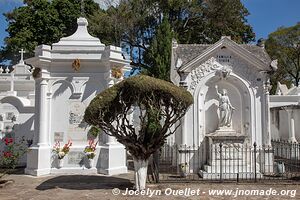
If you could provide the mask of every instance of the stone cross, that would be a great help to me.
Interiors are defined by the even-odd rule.
[[[18,52],[22,55],[21,56],[20,63],[24,63],[24,59],[23,61],[24,57],[24,53],[26,53],[26,50],[25,52],[22,48],[21,51]]]

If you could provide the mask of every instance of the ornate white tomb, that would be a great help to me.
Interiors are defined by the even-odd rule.
[[[283,140],[288,141],[294,143],[298,143],[300,140],[300,123],[296,123],[300,121],[300,83],[298,87],[293,85],[289,88],[284,84],[278,83],[276,90],[276,94],[270,96],[271,127],[272,137],[273,140]]]
[[[178,44],[174,40],[172,51],[171,80],[176,84],[187,89],[194,97],[194,103],[182,120],[181,126],[171,140],[178,144],[192,146],[204,146],[206,158],[202,158],[196,165],[192,164],[191,171],[195,172],[202,168],[201,174],[204,178],[211,173],[218,175],[212,168],[218,169],[214,165],[219,162],[218,157],[211,153],[221,143],[224,145],[232,145],[229,150],[233,148],[237,145],[246,145],[251,146],[255,141],[258,146],[271,146],[271,142],[269,108],[269,77],[268,73],[276,68],[274,62],[272,63],[264,48],[255,45],[237,44],[228,37],[222,37],[217,43],[210,45],[192,45]],[[241,161],[244,166],[243,170],[250,173],[249,169],[250,159],[245,155]],[[237,161],[232,158],[228,158],[223,168],[235,168],[233,163]],[[192,160],[193,153],[197,151],[195,149],[189,153]],[[229,172],[235,174],[241,170],[237,170]],[[234,159],[240,159],[237,155]]]
[[[26,53],[21,49],[21,58],[18,64],[12,66],[12,71],[7,68],[0,67],[0,139],[7,137],[11,137],[18,142],[23,138],[30,144],[33,138],[34,110],[34,81],[31,75],[31,67],[25,64],[23,58],[23,53]],[[25,166],[26,164],[26,157],[24,156],[21,160],[19,164]],[[0,150],[3,150],[5,144],[1,143],[0,146]]]
[[[85,162],[84,149],[88,144],[87,135],[89,128],[83,121],[83,117],[85,109],[96,94],[113,85],[123,79],[123,73],[130,70],[129,61],[124,59],[122,55],[121,48],[113,46],[106,46],[101,43],[99,39],[91,36],[87,30],[88,22],[84,17],[77,20],[78,26],[77,30],[73,35],[61,39],[58,43],[52,44],[53,46],[43,45],[38,46],[35,51],[35,57],[25,60],[36,68],[33,74],[35,78],[36,87],[35,112],[36,119],[33,145],[28,154],[26,173],[37,176],[42,175],[59,173],[103,173],[111,175],[127,172],[126,161],[126,156],[124,147],[113,138],[102,135],[100,142],[97,148],[94,166],[88,168]],[[57,160],[51,151],[56,141],[60,141],[63,146],[69,139],[73,142],[69,153],[65,157],[61,168],[57,169]],[[121,73],[120,77],[113,76],[114,69]]]

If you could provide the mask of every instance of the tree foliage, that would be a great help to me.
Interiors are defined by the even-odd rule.
[[[270,34],[266,42],[266,49],[268,53],[272,59],[278,59],[278,69],[272,77],[271,82],[272,80],[272,85],[276,85],[278,81],[288,84],[292,83],[298,86],[300,79],[300,22],[294,26],[288,27],[281,27],[274,32]]]
[[[6,19],[8,22],[8,27],[6,31],[8,32],[9,36],[5,38],[5,45],[1,50],[0,61],[10,60],[15,64],[18,59],[18,51],[22,48],[27,51],[26,57],[32,56],[36,46],[42,44],[47,44],[49,45],[55,42],[58,42],[61,37],[67,36],[73,34],[77,27],[76,18],[80,16],[80,0],[54,0],[50,1],[46,0],[24,0],[25,6],[17,8],[10,12],[5,14]],[[97,12],[101,12],[98,4],[91,0],[85,0],[85,12],[88,18]]]
[[[171,62],[169,57],[171,50],[170,46],[171,42],[169,38],[171,31],[174,38],[175,36],[179,43],[214,43],[220,39],[222,35],[230,35],[236,42],[243,43],[247,43],[254,40],[255,36],[250,25],[247,23],[246,16],[249,15],[248,11],[239,0],[169,0],[121,0],[118,7],[110,7],[105,14],[100,14],[100,16],[95,16],[95,24],[101,24],[101,27],[106,27],[106,31],[96,27],[95,34],[103,40],[108,42],[108,44],[122,44],[125,48],[132,61],[131,65],[139,69],[143,68],[150,75],[161,78],[167,76],[159,74],[170,70],[161,68],[165,67],[169,68],[171,65],[164,65]],[[163,63],[160,67],[153,65],[153,63]],[[167,26],[170,26],[170,33]],[[161,55],[158,60],[157,55]],[[168,41],[159,41],[164,39]],[[168,80],[168,78],[163,79]]]
[[[85,13],[90,23],[89,27],[90,33],[99,38],[107,45],[121,45],[130,57],[132,62],[132,66],[136,69],[143,69],[146,74],[168,80],[168,76],[171,51],[170,45],[171,43],[170,36],[175,37],[179,43],[214,43],[220,39],[222,35],[229,35],[237,42],[242,43],[246,43],[254,40],[254,34],[251,27],[247,22],[246,17],[249,14],[247,10],[239,0],[121,0],[118,5],[107,5],[107,10],[100,10],[98,5],[91,0],[85,0]],[[16,61],[16,57],[18,50],[22,48],[26,49],[30,55],[25,56],[33,56],[34,46],[42,44],[50,44],[57,41],[63,36],[70,35],[75,31],[76,25],[76,19],[80,14],[80,0],[25,0],[26,6],[21,7],[14,10],[6,15],[9,25],[7,30],[9,34],[5,41],[6,45],[2,52],[1,62],[5,59]]]
[[[173,35],[173,33],[169,23],[167,19],[168,18],[164,18],[162,23],[158,28],[156,34],[152,40],[149,47],[145,53],[144,58],[144,62],[148,64],[145,66],[143,72],[146,74],[160,79],[169,81],[170,79],[171,52]]]
[[[164,144],[166,138],[174,132],[176,128],[171,130],[170,128],[184,115],[189,106],[193,103],[193,99],[190,93],[185,90],[170,83],[162,80],[143,75],[139,75],[127,79],[105,90],[95,97],[85,111],[84,119],[88,124],[100,127],[106,134],[116,137],[117,141],[124,145],[134,158],[141,160],[146,160],[157,150]],[[139,118],[139,129],[137,132],[130,118],[130,114],[137,111]]]

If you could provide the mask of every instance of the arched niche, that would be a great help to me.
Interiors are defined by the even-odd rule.
[[[236,74],[232,72],[227,78],[222,80],[212,72],[203,78],[198,84],[194,92],[194,102],[195,100],[194,109],[194,124],[199,125],[194,129],[199,136],[199,143],[208,135],[216,130],[218,126],[219,120],[219,112],[218,110],[219,102],[215,86],[218,85],[219,92],[223,89],[227,90],[229,98],[235,110],[232,117],[232,127],[236,132],[246,136],[250,139],[253,138],[251,134],[255,125],[255,122],[253,118],[254,108],[253,104],[254,100],[253,92],[250,88],[248,82]]]
[[[30,100],[23,98],[15,96],[7,96],[0,99],[0,104],[4,104],[5,103],[9,104],[13,106],[17,109],[19,113],[34,113],[34,107],[30,105]]]
[[[7,133],[12,137],[19,142],[23,136],[25,140],[32,140],[34,132],[33,130],[34,122],[34,107],[30,105],[30,100],[14,96],[8,96],[0,99],[0,131],[1,133],[0,138],[3,138]]]

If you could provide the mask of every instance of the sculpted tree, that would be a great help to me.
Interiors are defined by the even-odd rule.
[[[282,27],[270,34],[266,42],[266,49],[268,53],[272,59],[278,59],[278,69],[272,77],[271,82],[272,80],[272,85],[276,85],[278,81],[285,83],[292,83],[298,86],[300,79],[300,22],[294,26],[288,27]],[[273,91],[276,87],[273,87]]]
[[[154,152],[162,147],[167,137],[174,133],[178,126],[171,129],[180,118],[184,116],[189,106],[194,102],[191,94],[185,90],[170,83],[162,80],[143,75],[139,75],[127,79],[105,90],[92,100],[85,112],[84,118],[87,123],[91,125],[97,126],[102,129],[105,133],[116,138],[118,142],[124,145],[129,153],[131,154],[134,160],[135,172],[135,185],[138,190],[145,189],[147,168],[149,158]],[[132,115],[136,116],[132,121]]]

